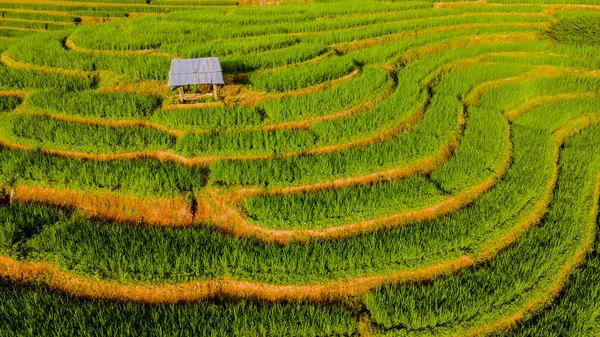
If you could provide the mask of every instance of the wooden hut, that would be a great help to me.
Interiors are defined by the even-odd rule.
[[[208,58],[184,59],[172,59],[168,84],[172,89],[179,88],[179,95],[182,102],[186,99],[190,99],[198,95],[184,95],[183,85],[212,84],[214,97],[217,98],[217,85],[223,85],[224,81],[219,58],[213,57]]]

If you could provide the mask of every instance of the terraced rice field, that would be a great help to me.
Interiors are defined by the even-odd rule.
[[[223,0],[0,0],[0,336],[600,336],[600,237],[597,230],[600,188],[600,1],[588,0],[557,3],[553,0],[452,2],[380,1],[321,1],[277,4]],[[220,57],[226,81],[217,98],[181,104],[166,84],[171,58]]]

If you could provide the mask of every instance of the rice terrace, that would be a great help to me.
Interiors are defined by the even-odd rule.
[[[471,2],[432,2],[397,0],[0,0],[0,336],[567,336],[600,336],[600,231],[600,0],[482,0]]]

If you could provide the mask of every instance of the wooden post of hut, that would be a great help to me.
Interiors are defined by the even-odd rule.
[[[184,92],[183,85],[208,84],[212,84],[213,94],[216,100],[218,94],[217,89],[217,84],[224,84],[223,76],[219,58],[212,57],[210,58],[184,59],[173,59],[171,63],[171,68],[169,74],[169,79],[168,84],[172,89],[179,88],[180,101],[184,102],[187,96]]]

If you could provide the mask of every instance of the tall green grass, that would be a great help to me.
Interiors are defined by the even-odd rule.
[[[111,335],[126,336],[204,336],[209,337],[250,336],[347,336],[356,333],[358,324],[349,310],[339,307],[303,303],[281,304],[272,304],[255,301],[237,301],[225,300],[221,303],[198,302],[193,304],[145,306],[139,304],[84,300],[78,299],[37,286],[23,288],[5,279],[0,279],[0,288],[0,331],[19,336],[43,336],[75,333],[79,336],[107,336]]]
[[[206,177],[205,169],[200,167],[191,167],[153,160],[142,159],[138,160],[96,161],[77,159],[69,159],[58,156],[29,151],[13,150],[1,146],[0,151],[0,185],[8,187],[23,184],[45,187],[105,191],[142,196],[175,196],[185,192],[194,191],[204,186]]]
[[[130,93],[103,93],[93,90],[74,92],[59,90],[40,90],[33,93],[27,97],[26,105],[42,110],[69,116],[110,119],[144,119],[152,116],[153,112],[159,107],[161,102],[158,98],[151,96],[147,96]]]
[[[247,80],[250,85],[256,89],[274,92],[283,92],[300,89],[338,78],[350,73],[356,67],[349,57],[331,57],[322,61],[305,65],[295,69],[290,69],[274,72],[253,73]]]
[[[37,71],[16,69],[5,67],[4,65],[0,65],[0,89],[23,89],[46,88],[59,88],[63,90],[75,91],[88,89],[96,86],[96,80],[92,78],[86,78],[74,77],[61,74],[49,73],[42,73]]]
[[[600,30],[600,14],[592,12],[591,13],[583,12],[566,12],[558,14],[558,21],[551,26],[548,34],[553,40],[563,43],[596,47],[600,46],[600,38],[598,34]]]
[[[581,268],[574,271],[572,277],[567,280],[564,290],[550,306],[538,314],[525,320],[517,328],[496,335],[501,336],[532,336],[550,335],[555,336],[566,335],[576,337],[584,337],[600,333],[599,317],[600,309],[600,248],[599,244],[600,238],[596,234],[596,242],[592,253],[588,255],[585,263]]]
[[[21,99],[19,97],[13,96],[0,96],[0,112],[4,112],[13,110],[14,109],[21,103]]]
[[[114,153],[147,150],[162,150],[171,148],[176,142],[175,137],[164,132],[146,128],[115,128],[77,123],[64,122],[43,116],[23,115],[10,115],[0,120],[0,134],[5,139],[18,143],[32,146],[36,148],[47,147],[55,149],[92,153]]]

